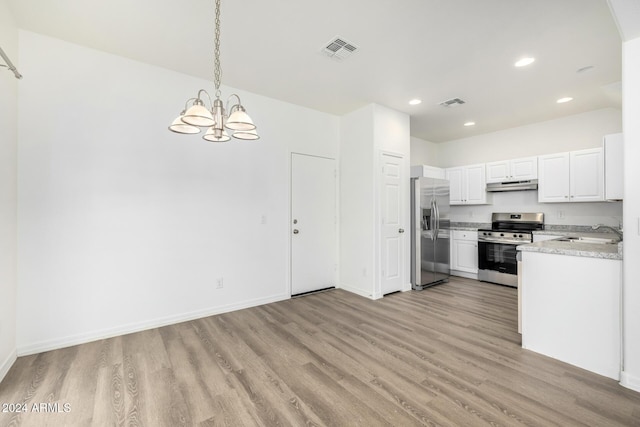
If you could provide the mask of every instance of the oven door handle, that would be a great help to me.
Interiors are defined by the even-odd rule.
[[[504,240],[498,239],[482,238],[477,240],[480,243],[496,243],[510,245],[522,245],[532,243],[530,242],[522,241],[518,241]]]

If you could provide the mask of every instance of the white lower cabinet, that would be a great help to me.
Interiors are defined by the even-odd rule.
[[[478,243],[477,245],[478,236],[477,231],[467,231],[453,230],[451,242],[451,274],[459,276],[477,279],[478,267]]]

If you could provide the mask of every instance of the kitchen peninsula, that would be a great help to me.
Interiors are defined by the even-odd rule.
[[[569,236],[559,236],[555,239],[518,246],[522,258],[521,272],[522,322],[522,347],[540,353],[614,379],[619,379],[621,367],[621,305],[622,243],[617,243],[617,239],[609,239],[612,235],[608,233],[586,233]]]

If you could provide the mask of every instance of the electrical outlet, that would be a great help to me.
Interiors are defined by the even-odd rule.
[[[557,217],[560,219],[564,218],[564,212],[562,210],[558,210],[560,211],[557,211]]]
[[[222,289],[224,285],[223,282],[223,278],[221,277],[217,279],[216,288],[218,289]]]

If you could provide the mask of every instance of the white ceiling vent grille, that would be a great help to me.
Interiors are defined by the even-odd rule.
[[[451,108],[456,107],[465,103],[466,102],[459,98],[453,98],[439,103],[439,105],[447,108]]]
[[[330,57],[338,60],[342,60],[352,55],[358,48],[358,47],[341,37],[337,36],[328,42],[326,44],[323,48],[323,52]]]

